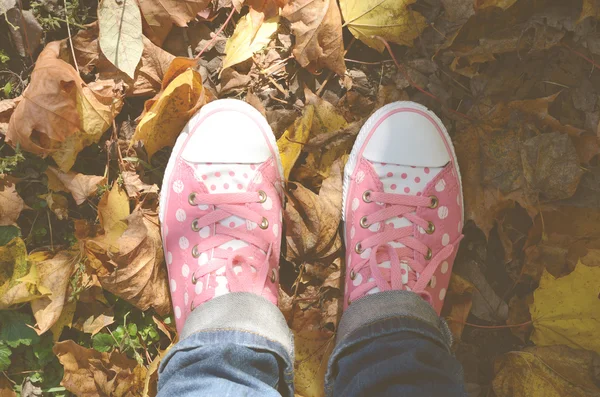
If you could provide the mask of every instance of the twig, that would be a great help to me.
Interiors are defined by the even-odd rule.
[[[438,97],[427,91],[414,82],[407,72],[405,68],[398,62],[388,42],[383,38],[379,36],[372,36],[381,41],[387,49],[395,64],[398,69],[403,75],[411,86],[419,91],[425,95],[433,99],[443,105],[444,104]],[[447,107],[449,111],[469,120],[473,120],[468,116],[451,108]]]
[[[334,74],[334,72],[330,71],[327,77],[317,92],[316,95],[320,97],[324,89],[327,85],[329,81]],[[354,36],[352,40],[350,43],[344,53],[344,57],[346,55],[354,43],[355,43],[356,39]]]
[[[73,61],[78,74],[80,73],[77,62],[75,54],[74,49],[71,32],[70,28],[70,24],[68,18],[68,13],[66,0],[63,0],[65,15],[65,20],[67,25],[68,37],[70,45],[73,58]]]
[[[590,63],[596,68],[600,69],[600,64],[597,63],[593,60],[588,57],[582,53],[575,50],[565,43],[561,44],[566,48],[570,50],[572,52]]]
[[[51,241],[51,251],[54,251],[53,236],[53,232],[51,223],[50,212],[51,211],[47,210],[47,216],[49,228],[50,235]]]
[[[345,58],[344,61],[352,63],[354,63],[366,65],[378,65],[389,62],[393,62],[393,60],[389,59],[390,60],[385,60],[377,62],[368,62],[351,59]]]
[[[195,59],[199,59],[202,54],[215,42],[219,35],[230,21],[236,11],[235,7],[232,7],[232,9],[228,17],[224,23],[214,35],[210,42],[205,45],[205,46],[195,58]]]
[[[533,321],[531,320],[523,323],[510,325],[505,325],[487,326],[474,324],[466,322],[458,321],[455,320],[451,318],[449,318],[446,320],[455,323],[483,329],[499,329],[516,328],[528,325],[533,324]]]

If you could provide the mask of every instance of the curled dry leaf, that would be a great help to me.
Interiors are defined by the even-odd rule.
[[[531,315],[534,329],[531,339],[537,346],[549,346],[559,344],[563,344],[574,348],[591,350],[600,354],[600,340],[597,336],[600,332],[600,301],[598,297],[600,293],[600,267],[589,267],[579,262],[571,274],[557,279],[545,270],[540,281],[540,285],[534,292],[534,301],[530,306]]]
[[[50,294],[44,296],[31,302],[32,311],[37,322],[37,327],[36,332],[41,335],[52,327],[60,317],[66,302],[67,296],[67,289],[69,285],[70,277],[75,267],[78,258],[77,254],[73,252],[63,251],[51,258],[47,258],[36,263],[41,286],[50,291]]]
[[[152,99],[147,101],[134,135],[131,141],[143,141],[149,157],[153,156],[157,151],[166,146],[174,145],[176,139],[191,116],[205,104],[211,100],[211,96],[202,85],[202,78],[196,70],[188,68],[192,60],[178,58],[171,65],[165,76],[163,83],[163,90]]]
[[[144,381],[147,369],[122,353],[115,351],[111,353],[101,353],[93,349],[87,349],[70,340],[55,343],[53,351],[65,369],[61,385],[74,394],[80,396],[98,396],[102,395],[109,396],[141,396],[144,388]]]
[[[144,46],[142,38],[142,24],[140,11],[136,1],[130,0],[102,0],[98,7],[99,42],[103,53],[110,62],[133,79],[135,71],[140,60]]]
[[[261,21],[260,26],[255,26],[250,14],[246,14],[238,23],[233,34],[227,41],[225,49],[225,56],[222,69],[230,67],[249,59],[255,53],[267,46],[270,41],[271,36],[277,31],[279,19],[278,15],[271,18],[265,21]]]
[[[100,95],[89,89],[72,66],[58,58],[60,42],[51,42],[41,53],[32,74],[30,83],[22,95],[22,100],[17,106],[10,120],[7,135],[8,140],[14,144],[20,144],[22,148],[30,152],[41,155],[51,154],[61,170],[68,171],[74,163],[77,155],[84,147],[98,141],[103,133],[108,129],[123,103],[120,98]]]
[[[383,43],[374,36],[379,36],[387,41],[412,47],[414,41],[428,25],[422,15],[408,8],[417,0],[340,0],[340,6],[345,24],[354,36],[369,46],[382,52],[385,48]]]
[[[77,63],[82,73],[91,74],[96,74],[97,80],[89,85],[94,91],[110,95],[122,80],[127,86],[126,96],[144,96],[153,95],[160,91],[162,80],[169,66],[175,57],[154,44],[146,37],[142,37],[143,43],[143,49],[140,61],[135,72],[135,79],[133,79],[113,65],[100,50],[98,23],[86,25],[87,29],[79,31],[73,38],[73,47]],[[71,51],[67,40],[62,40],[60,51],[60,58],[66,61],[71,61]]]
[[[315,73],[323,68],[328,68],[341,76],[345,75],[344,49],[340,11],[335,0],[290,0],[289,4],[284,7],[282,15],[291,22],[292,31],[296,38],[296,43],[292,53],[301,66]]]
[[[57,191],[67,191],[71,193],[76,203],[80,205],[86,201],[86,199],[97,191],[98,185],[102,184],[105,179],[103,176],[88,175],[72,172],[66,173],[53,167],[48,167],[45,173],[48,177],[48,186],[50,190]]]
[[[578,350],[565,346],[560,345],[545,347],[528,347],[521,351],[515,351],[507,353],[497,359],[494,364],[496,374],[492,384],[495,395],[499,397],[524,397],[533,396],[556,397],[590,397],[600,395],[600,389],[597,378],[600,355],[590,351]]]
[[[126,171],[122,173],[123,180],[123,184],[127,193],[130,198],[134,198],[141,194],[157,194],[159,190],[158,186],[156,184],[150,185],[142,182],[138,174],[132,171]]]
[[[0,183],[0,226],[14,225],[24,207],[24,202],[17,192],[14,184],[2,186]]]
[[[181,27],[185,27],[189,21],[195,19],[198,13],[210,6],[211,0],[189,0],[185,1],[175,0],[144,0],[139,2],[140,9],[143,17],[143,26],[145,35],[155,44],[160,46],[174,25]]]

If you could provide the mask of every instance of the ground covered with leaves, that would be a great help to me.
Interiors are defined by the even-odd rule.
[[[362,122],[378,107],[400,99],[423,103],[440,115],[454,140],[463,180],[467,223],[443,313],[456,339],[453,348],[463,367],[470,396],[600,396],[600,389],[600,111],[600,0],[323,0],[102,0],[0,0],[0,147],[0,396],[80,395],[155,396],[158,362],[176,341],[157,214],[161,178],[176,137],[191,115],[215,98],[233,97],[247,101],[264,114],[277,136],[286,175],[285,241],[281,262],[280,306],[296,336],[296,392],[303,397],[321,396],[326,359],[331,350],[340,313],[344,264],[340,231],[342,169]]]

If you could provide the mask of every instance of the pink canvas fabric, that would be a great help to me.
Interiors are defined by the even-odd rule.
[[[462,234],[463,201],[458,173],[451,144],[446,143],[452,159],[446,166],[436,168],[402,165],[402,159],[398,159],[398,164],[386,164],[369,161],[359,154],[355,168],[349,180],[345,211],[346,273],[345,308],[352,302],[366,295],[382,291],[399,289],[413,291],[428,301],[439,314],[444,302],[454,261]],[[447,139],[445,134],[440,133],[440,139]],[[368,144],[368,137],[361,145]],[[376,128],[368,134],[377,133]]]
[[[173,150],[173,168],[168,167],[163,186],[166,194],[161,195],[162,233],[172,299],[177,329],[181,330],[188,315],[197,306],[215,297],[231,292],[253,292],[276,304],[278,299],[278,276],[282,223],[282,179],[276,153],[263,164],[190,163],[180,157],[193,133],[202,127],[203,119],[199,118],[191,128],[189,136],[182,136]]]

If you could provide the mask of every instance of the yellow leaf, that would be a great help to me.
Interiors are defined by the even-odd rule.
[[[163,147],[173,145],[181,131],[192,115],[210,99],[202,84],[202,79],[199,73],[192,69],[188,69],[171,80],[165,89],[154,98],[146,103],[147,110],[143,113],[131,142],[142,141],[144,144],[149,157],[151,157]],[[169,76],[169,71],[165,74]]]
[[[313,123],[313,120],[315,112],[315,107],[309,104],[305,107],[301,118],[297,119],[291,127],[287,130],[286,130],[277,143],[283,166],[285,180],[287,181],[290,173],[296,162],[302,150],[303,146],[308,140]]]
[[[594,366],[600,357],[595,353],[588,351],[572,349],[566,346],[559,345],[546,347],[529,347],[522,351],[509,352],[497,359],[494,364],[496,374],[492,384],[494,393],[498,397],[528,397],[532,396],[555,397],[590,397],[600,395],[600,390],[594,378]]]
[[[453,336],[456,340],[460,340],[468,317],[472,306],[472,293],[475,288],[473,284],[456,274],[452,274],[449,286],[448,294],[446,299],[445,306],[450,308],[449,313],[446,317],[448,324]]]
[[[576,23],[579,23],[588,17],[592,17],[600,20],[600,3],[595,0],[583,0],[583,4],[582,11],[580,17]]]
[[[334,346],[334,336],[328,334],[321,331],[303,331],[294,335],[295,351],[295,375],[294,379],[296,392],[305,397],[320,397],[324,395],[324,378],[327,367],[327,363]]]
[[[373,36],[383,37],[386,41],[408,46],[412,46],[414,41],[428,25],[422,15],[408,8],[408,6],[416,2],[416,0],[340,0],[340,5],[345,24],[354,36],[369,46],[382,52],[385,48],[383,43]]]
[[[517,2],[517,0],[475,0],[475,9],[477,10],[486,8],[491,7],[497,7],[502,9],[505,10],[507,9]]]
[[[39,279],[35,265],[27,260],[27,253],[24,241],[19,238],[15,238],[6,245],[0,247],[0,309],[6,308],[12,305],[29,301],[39,296],[39,292],[36,287]]]
[[[53,167],[48,167],[45,173],[49,179],[48,188],[54,191],[69,191],[78,205],[82,204],[90,196],[97,191],[98,185],[102,184],[105,179],[103,176],[88,175],[72,172],[65,173]]]
[[[534,330],[531,339],[537,346],[545,346],[563,344],[574,348],[590,350],[600,353],[600,301],[598,297],[600,293],[600,267],[588,267],[579,262],[573,272],[566,276],[557,279],[545,270],[542,276],[539,287],[534,292],[534,302],[530,306]]]
[[[223,62],[223,66],[222,70],[242,62],[248,59],[255,53],[267,46],[270,41],[271,36],[277,31],[279,19],[279,15],[264,21],[258,29],[253,25],[253,21],[250,14],[246,14],[238,23],[232,36],[227,41],[225,49],[226,54]]]
[[[118,247],[117,241],[127,228],[127,224],[124,220],[130,215],[129,204],[129,200],[125,190],[120,188],[116,182],[115,182],[111,190],[103,195],[98,205],[98,212],[101,224],[104,230],[105,234],[103,242],[114,248]]]

